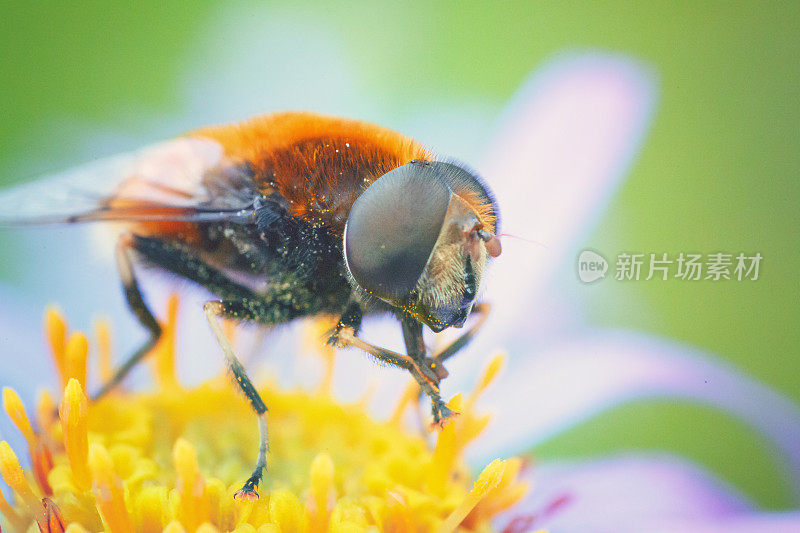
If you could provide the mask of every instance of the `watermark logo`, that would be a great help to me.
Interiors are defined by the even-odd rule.
[[[714,281],[758,281],[763,256],[759,253],[752,254],[719,252],[706,254],[680,252],[679,254],[622,252],[617,255],[613,267],[613,279],[619,281],[660,280],[677,279],[685,281],[709,280]],[[587,249],[579,254],[577,268],[579,279],[585,283],[592,283],[600,279],[604,279],[609,268],[609,263],[600,253]]]
[[[592,283],[605,277],[609,267],[607,260],[600,254],[591,250],[584,250],[579,254],[578,261],[578,275],[580,280],[585,283]]]

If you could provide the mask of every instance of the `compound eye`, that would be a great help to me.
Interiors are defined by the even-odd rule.
[[[396,302],[409,294],[415,287],[427,263],[443,225],[452,191],[427,162],[414,160],[383,175],[366,189],[353,204],[344,232],[344,252],[347,268],[359,286],[374,296],[390,302]]]

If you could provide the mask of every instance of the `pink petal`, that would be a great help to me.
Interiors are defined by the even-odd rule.
[[[492,424],[480,440],[480,448],[475,450],[475,458],[486,459],[525,449],[614,406],[633,400],[648,398],[678,398],[710,405],[736,416],[766,436],[786,458],[793,484],[800,489],[800,409],[789,399],[709,354],[670,342],[642,335],[619,332],[576,335],[575,339],[551,345],[533,357],[518,357],[529,352],[528,341],[520,339],[511,348],[510,367],[503,378],[486,393],[483,406],[495,415]]]
[[[649,124],[654,104],[655,82],[650,68],[627,57],[595,53],[559,57],[537,70],[518,92],[504,113],[498,131],[480,168],[496,194],[501,214],[501,231],[537,241],[541,246],[515,239],[503,239],[503,253],[493,264],[488,277],[487,299],[497,304],[488,328],[500,337],[517,325],[520,309],[526,308],[580,235],[589,230],[622,179],[636,154]]]
[[[797,533],[800,529],[800,511],[781,513],[756,513],[719,520],[715,520],[704,522],[683,523],[683,522],[672,523],[668,526],[660,527],[650,530],[656,533]]]
[[[476,341],[477,348],[461,355],[453,363],[453,375],[474,376],[487,349],[495,348],[510,329],[518,327],[521,310],[529,308],[537,288],[546,278],[580,232],[598,214],[627,168],[646,129],[652,108],[654,88],[651,73],[643,66],[627,58],[587,54],[557,59],[535,72],[518,92],[502,115],[481,169],[498,198],[504,230],[543,242],[547,249],[515,240],[504,240],[504,254],[496,261],[487,277],[487,299],[496,304],[489,323]],[[372,383],[380,390],[373,403],[373,411],[380,416],[388,413],[395,398],[408,379],[405,374],[361,360],[356,352],[340,355],[336,370],[335,389],[341,397],[349,399],[362,395],[365,385]],[[364,337],[391,349],[404,350],[397,324],[379,320],[365,324]],[[447,383],[448,397],[457,391]],[[444,337],[451,337],[461,333],[453,330]]]
[[[530,474],[532,489],[527,498],[495,521],[496,527],[505,528],[516,516],[516,531],[546,529],[552,533],[569,532],[618,533],[652,531],[722,531],[722,529],[705,529],[717,524],[728,524],[733,528],[725,531],[756,531],[747,527],[768,522],[777,525],[798,524],[799,515],[753,515],[748,501],[699,467],[687,461],[671,456],[640,455],[608,458],[596,461],[536,465]]]

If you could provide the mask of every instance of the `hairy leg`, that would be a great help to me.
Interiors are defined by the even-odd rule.
[[[420,386],[421,390],[430,397],[432,404],[432,411],[435,425],[441,424],[449,417],[456,414],[448,408],[439,393],[439,377],[430,366],[420,364],[415,358],[385,349],[366,342],[357,336],[352,328],[346,327],[339,332],[338,337],[339,344],[343,346],[352,346],[363,350],[386,363],[408,370]]]
[[[124,234],[119,239],[116,249],[116,259],[118,269],[129,308],[150,334],[149,339],[136,350],[115,372],[111,379],[107,382],[92,396],[93,400],[100,399],[119,384],[142,358],[153,349],[161,336],[162,329],[145,302],[136,280],[131,253],[135,248],[135,238],[130,234]]]
[[[478,332],[486,321],[491,307],[490,303],[479,303],[474,306],[473,312],[481,314],[479,318],[469,329],[431,357],[425,357],[425,347],[422,341],[421,324],[419,328],[408,325],[404,327],[404,339],[410,354],[415,349],[422,366],[427,366],[442,380],[448,375],[443,363],[467,345]],[[420,394],[420,401],[423,395]]]
[[[259,450],[255,469],[236,496],[246,499],[258,498],[257,487],[263,476],[268,448],[267,423],[266,416],[267,408],[248,376],[243,366],[236,356],[230,342],[224,334],[219,319],[224,317],[251,320],[267,325],[282,323],[302,315],[304,311],[292,304],[292,288],[284,286],[271,286],[263,293],[256,293],[244,286],[235,282],[197,257],[183,249],[157,239],[139,236],[130,236],[131,246],[147,262],[200,284],[212,292],[223,296],[224,301],[209,301],[204,306],[205,313],[214,334],[224,352],[226,363],[240,389],[249,401],[258,418]]]
[[[266,455],[269,448],[266,413],[267,407],[249,378],[243,366],[236,356],[229,340],[223,332],[219,319],[226,316],[226,302],[214,301],[204,303],[204,310],[212,330],[225,355],[226,363],[237,384],[249,401],[258,418],[259,440],[259,449],[255,468],[251,475],[235,496],[248,500],[258,499],[259,495],[256,489],[263,478],[263,472],[266,467]]]

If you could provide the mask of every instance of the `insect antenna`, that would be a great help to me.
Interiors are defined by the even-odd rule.
[[[502,233],[494,235],[499,238],[506,238],[506,237],[515,239],[523,241],[532,244],[534,244],[546,249],[550,249],[547,245],[538,241],[515,235],[507,233]]]

